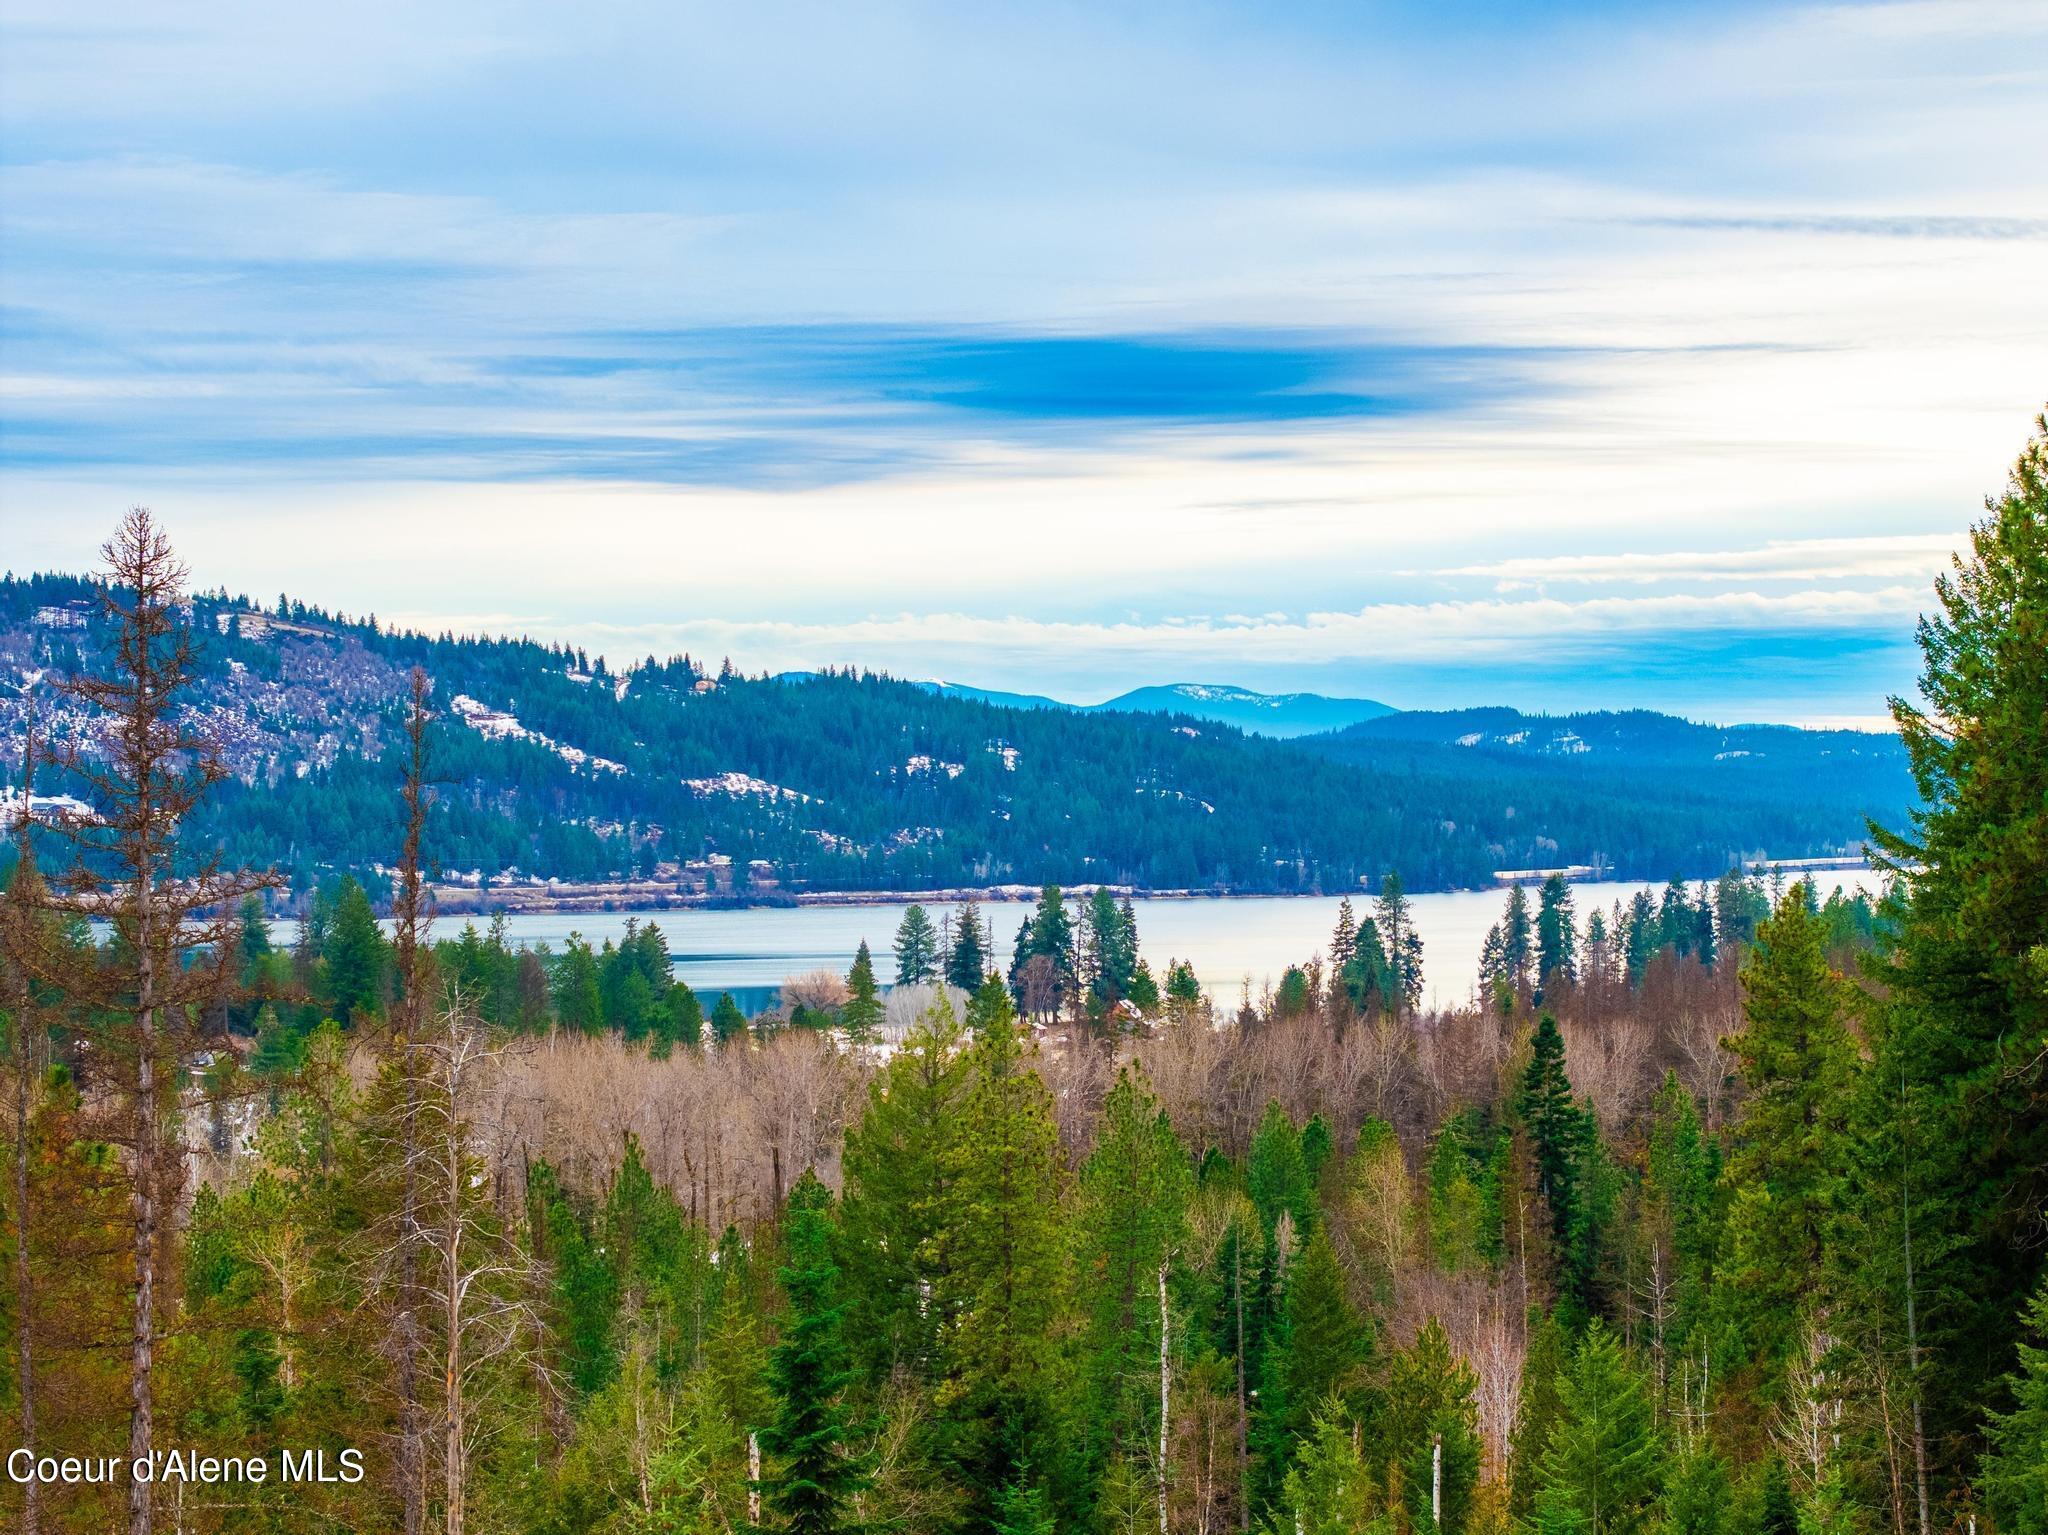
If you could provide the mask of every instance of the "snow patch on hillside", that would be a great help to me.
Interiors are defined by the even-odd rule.
[[[542,733],[526,728],[514,714],[493,709],[468,694],[457,694],[451,700],[450,707],[465,723],[488,739],[528,741],[554,753],[573,768],[622,775],[627,771],[624,764],[589,753],[579,748],[561,743]]]

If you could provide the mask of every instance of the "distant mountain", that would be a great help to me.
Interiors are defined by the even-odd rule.
[[[1389,706],[1370,699],[1333,698],[1311,693],[1266,694],[1226,685],[1182,683],[1137,688],[1097,704],[1069,704],[1045,697],[973,688],[934,680],[921,685],[935,692],[1012,707],[1060,709],[1084,713],[1174,714],[1232,726],[1247,733],[1281,740],[1332,731],[1396,712]]]
[[[665,891],[771,899],[801,890],[917,890],[1052,881],[1254,893],[1356,890],[1398,867],[1412,890],[1484,886],[1497,869],[1589,864],[1629,877],[1703,876],[1748,858],[1853,852],[1869,814],[1898,825],[1912,797],[1902,753],[1892,737],[1693,725],[1661,715],[1390,714],[1291,742],[1267,739],[1194,712],[1204,706],[1303,720],[1325,701],[1260,703],[1233,689],[1155,689],[1090,710],[837,672],[770,678],[711,672],[682,656],[615,672],[575,651],[526,640],[397,634],[295,602],[271,609],[215,592],[190,604],[199,661],[190,715],[214,735],[229,775],[190,823],[190,846],[289,871],[300,889],[335,869],[377,876],[399,846],[396,747],[407,671],[421,665],[435,686],[433,859],[454,878],[639,879]],[[18,757],[30,706],[47,738],[95,753],[102,721],[52,686],[53,678],[106,665],[109,638],[84,581],[46,575],[0,582],[0,766]],[[91,796],[84,779],[53,766],[39,774],[39,794]]]
[[[1393,708],[1376,700],[1329,697],[1312,693],[1265,694],[1228,686],[1182,683],[1136,689],[1094,707],[1099,711],[1178,713],[1233,726],[1248,733],[1283,739],[1327,732],[1394,714]]]
[[[1645,710],[1531,716],[1505,706],[1445,711],[1409,711],[1360,722],[1317,744],[1342,756],[1346,747],[1389,742],[1432,742],[1486,755],[1592,759],[1603,762],[1623,761],[1740,762],[1747,760],[1808,764],[1840,754],[1896,765],[1905,762],[1903,745],[1890,734],[1763,724],[1711,725]]]
[[[1611,795],[1618,816],[1628,803],[1655,799],[1679,813],[1687,804],[1727,826],[1749,826],[1759,848],[1791,847],[1800,801],[1863,805],[1863,814],[1898,827],[1913,801],[1906,751],[1896,735],[1758,724],[1712,726],[1649,711],[1530,715],[1503,706],[1449,711],[1410,711],[1376,719],[1300,743],[1305,749],[1384,778],[1422,773],[1445,785],[1514,784],[1518,820],[1539,804],[1592,803]],[[1845,844],[1861,842],[1861,832],[1845,835]]]

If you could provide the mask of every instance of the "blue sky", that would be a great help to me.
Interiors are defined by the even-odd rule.
[[[123,504],[155,505],[208,585],[300,595],[394,620],[558,635],[621,657],[686,649],[770,669],[846,662],[1085,699],[1169,679],[1370,694],[1397,704],[1650,705],[1719,719],[1868,720],[1914,676],[1910,629],[1931,580],[2048,397],[2048,10],[1975,0],[1879,5],[596,5],[67,5],[0,1],[0,566],[81,568]]]

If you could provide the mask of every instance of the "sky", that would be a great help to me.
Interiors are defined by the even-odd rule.
[[[206,588],[295,597],[388,622],[561,638],[621,661],[684,650],[761,671],[843,664],[1090,701],[1142,684],[1185,680],[1379,698],[1396,706],[1653,707],[1710,719],[1872,724],[1916,676],[1912,623],[2048,397],[2048,5],[1960,0],[1875,5],[1386,3],[682,4],[77,4],[0,0],[0,569],[83,569],[126,504],[153,506]]]

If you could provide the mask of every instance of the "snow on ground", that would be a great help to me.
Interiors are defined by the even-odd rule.
[[[811,796],[737,771],[729,771],[712,777],[683,780],[684,786],[703,796],[720,793],[736,798],[753,796],[774,799],[783,799],[806,803],[811,802]]]
[[[545,734],[526,728],[514,714],[493,709],[467,694],[457,694],[451,700],[451,708],[465,723],[488,739],[529,741],[556,754],[573,768],[623,775],[626,771],[625,765],[558,742]]]

